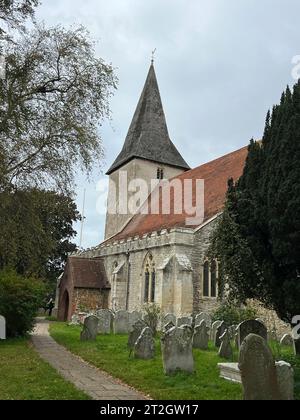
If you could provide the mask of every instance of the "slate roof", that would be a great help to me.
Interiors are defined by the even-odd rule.
[[[145,85],[136,110],[127,135],[123,149],[107,173],[110,174],[134,158],[138,158],[153,161],[158,163],[165,164],[184,169],[189,170],[190,168],[174,145],[170,139],[156,76],[153,64],[151,65]]]
[[[184,173],[175,178],[183,181],[187,179],[193,180],[193,204],[195,204],[196,191],[195,187],[197,179],[204,179],[205,183],[205,221],[207,221],[221,212],[222,212],[228,187],[228,181],[231,177],[236,181],[242,175],[248,153],[248,146],[234,152]],[[174,209],[174,195],[171,193],[171,215],[163,215],[160,209],[160,214],[142,214],[140,213],[133,217],[122,231],[107,242],[120,240],[143,235],[147,233],[180,227],[199,227],[197,226],[186,226],[186,218],[189,217],[186,213],[180,214],[175,214]],[[161,200],[161,195],[157,195],[157,199]],[[148,202],[151,198],[150,195]]]
[[[110,284],[107,278],[105,267],[102,259],[91,259],[75,257],[70,257],[67,262],[68,268],[65,272],[69,273],[73,281],[74,288],[95,289],[110,289]]]

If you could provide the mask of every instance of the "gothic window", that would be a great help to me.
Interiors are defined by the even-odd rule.
[[[147,267],[145,274],[145,283],[144,302],[147,303],[148,303],[149,299],[150,280],[150,273]]]
[[[207,262],[205,262],[203,272],[203,296],[205,297],[209,297],[209,263]]]
[[[211,265],[211,297],[217,297],[217,265],[216,261],[213,261]]]
[[[147,303],[154,303],[155,301],[156,276],[155,266],[152,255],[151,254],[147,257],[145,267],[145,274],[144,295],[144,302]]]
[[[156,275],[155,271],[152,271],[151,277],[152,275],[151,290],[151,302],[154,303],[155,301],[155,293],[156,279]]]
[[[207,260],[204,264],[203,269],[203,297],[205,297],[216,298],[218,294],[217,286],[218,278],[217,280],[218,272],[218,266],[216,261],[213,261],[210,265],[208,261]]]

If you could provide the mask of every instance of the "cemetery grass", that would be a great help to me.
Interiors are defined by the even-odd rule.
[[[40,358],[27,339],[15,339],[13,340],[0,341],[0,364],[1,368],[0,383],[0,400],[86,400],[90,398],[78,390],[71,384],[67,382],[49,365]]]
[[[156,343],[156,356],[154,360],[148,361],[137,360],[129,357],[127,346],[128,336],[98,336],[96,342],[79,342],[81,327],[69,326],[63,323],[53,323],[50,328],[51,336],[59,343],[75,354],[97,367],[156,400],[242,400],[242,390],[240,385],[231,383],[219,378],[219,371],[217,364],[223,361],[219,358],[215,349],[211,346],[208,351],[195,350],[196,372],[193,376],[182,373],[169,377],[164,376],[159,339]]]

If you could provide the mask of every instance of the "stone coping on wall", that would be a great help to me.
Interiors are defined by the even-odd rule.
[[[100,244],[99,246],[72,255],[73,257],[90,258],[94,258],[111,255],[124,254],[124,253],[140,251],[142,249],[147,249],[163,247],[173,245],[181,245],[193,247],[194,245],[194,229],[178,228],[169,230],[163,230],[159,232],[152,232],[148,234],[114,242]]]

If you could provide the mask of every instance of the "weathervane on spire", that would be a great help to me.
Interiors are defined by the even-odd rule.
[[[154,62],[155,54],[157,50],[156,48],[152,51],[152,56],[151,63],[153,66]]]

